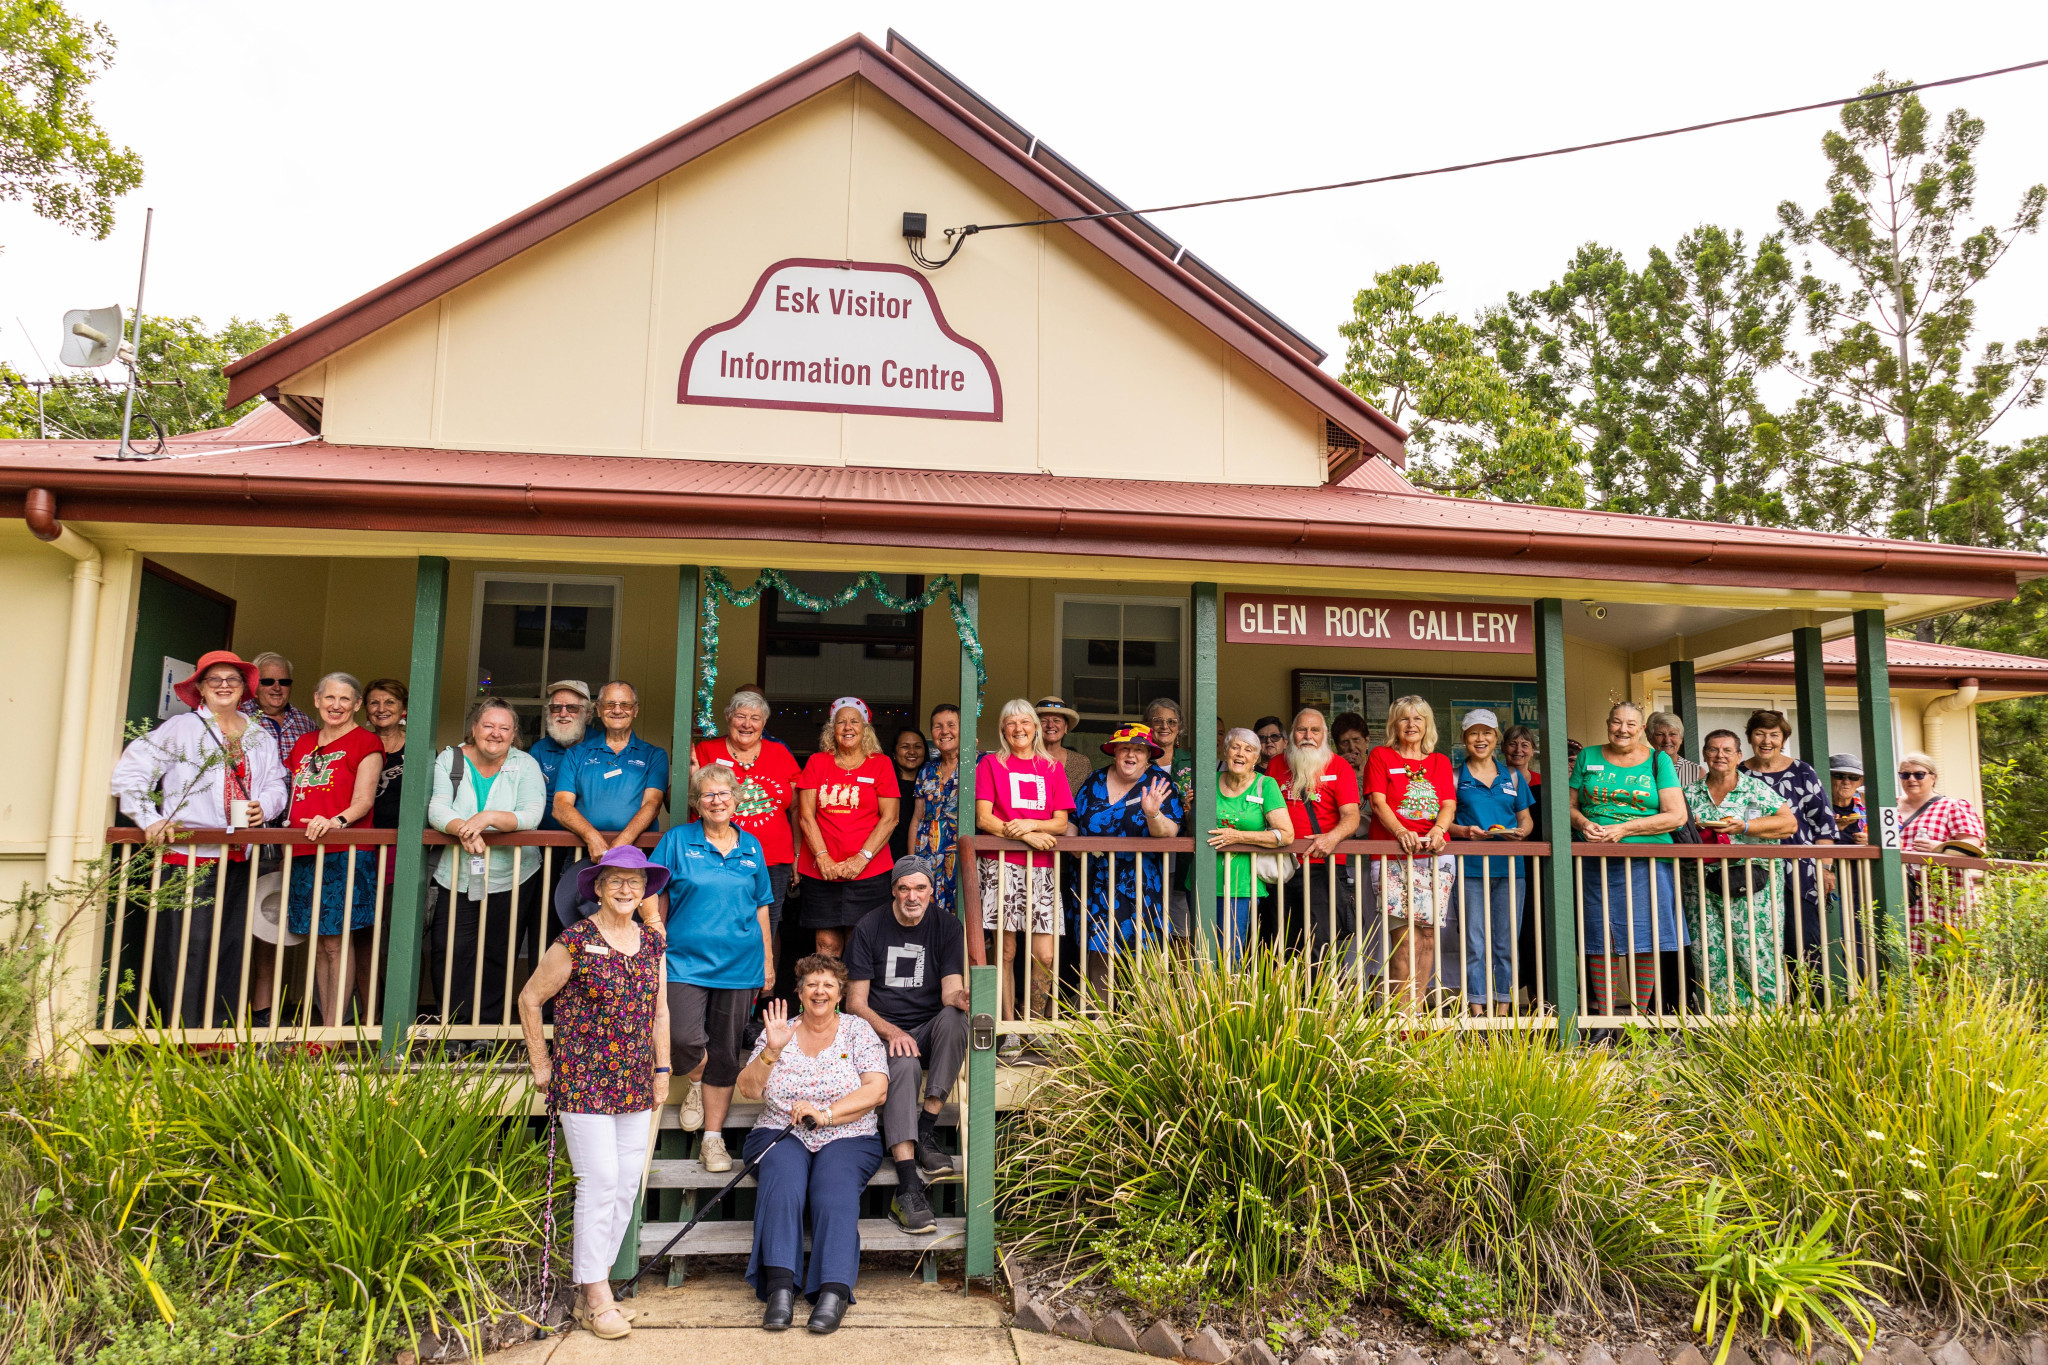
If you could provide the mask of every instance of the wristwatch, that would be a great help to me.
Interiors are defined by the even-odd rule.
[[[345,814],[341,814],[331,817],[331,823],[336,826],[342,828],[348,828],[350,823]]]

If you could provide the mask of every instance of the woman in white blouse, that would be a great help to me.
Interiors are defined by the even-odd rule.
[[[203,655],[191,676],[174,684],[174,693],[193,710],[170,718],[126,748],[113,770],[111,787],[123,814],[144,830],[147,844],[162,849],[166,871],[183,871],[192,878],[190,910],[182,893],[166,896],[145,939],[151,1022],[195,1027],[232,1025],[238,1008],[251,864],[249,845],[193,845],[177,842],[187,829],[243,829],[261,825],[285,811],[287,791],[280,755],[270,734],[238,709],[255,688],[256,666],[223,649]],[[215,983],[211,1011],[205,1001],[209,978]],[[214,903],[220,900],[217,944]]]

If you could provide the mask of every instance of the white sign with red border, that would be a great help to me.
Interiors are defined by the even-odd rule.
[[[769,266],[738,316],[702,331],[688,348],[679,377],[679,403],[991,421],[1002,420],[1002,389],[994,363],[982,347],[956,334],[946,322],[929,282],[911,268],[893,264],[792,258]]]

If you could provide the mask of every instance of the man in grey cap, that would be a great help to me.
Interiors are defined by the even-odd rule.
[[[544,733],[527,751],[541,766],[548,791],[552,792],[557,772],[566,753],[585,741],[592,712],[592,693],[585,681],[565,678],[552,684],[544,692]],[[551,805],[537,828],[558,831],[561,827],[554,817]]]
[[[1837,753],[1830,757],[1830,782],[1832,801],[1838,836],[1841,842],[1868,843],[1867,815],[1862,794],[1865,773],[1860,758],[1853,754]]]
[[[969,998],[965,986],[963,929],[955,917],[931,911],[936,878],[925,859],[908,855],[896,861],[891,873],[892,902],[869,913],[850,931],[846,956],[848,975],[846,1008],[873,1027],[888,1049],[889,1087],[881,1117],[882,1136],[897,1169],[899,1189],[890,1207],[891,1217],[909,1233],[934,1233],[938,1226],[924,1192],[925,1177],[951,1174],[954,1160],[935,1141],[935,1127],[944,1099],[959,1075],[967,1046]]]

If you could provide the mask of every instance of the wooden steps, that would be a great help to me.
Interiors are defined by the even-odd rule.
[[[957,1250],[965,1247],[965,1220],[961,1218],[939,1218],[937,1232],[923,1235],[907,1233],[888,1218],[859,1220],[861,1250],[925,1251],[934,1249]],[[745,1255],[751,1252],[754,1226],[750,1219],[700,1222],[670,1255],[674,1256]],[[640,1231],[639,1256],[652,1258],[683,1224],[677,1223],[644,1223]]]

